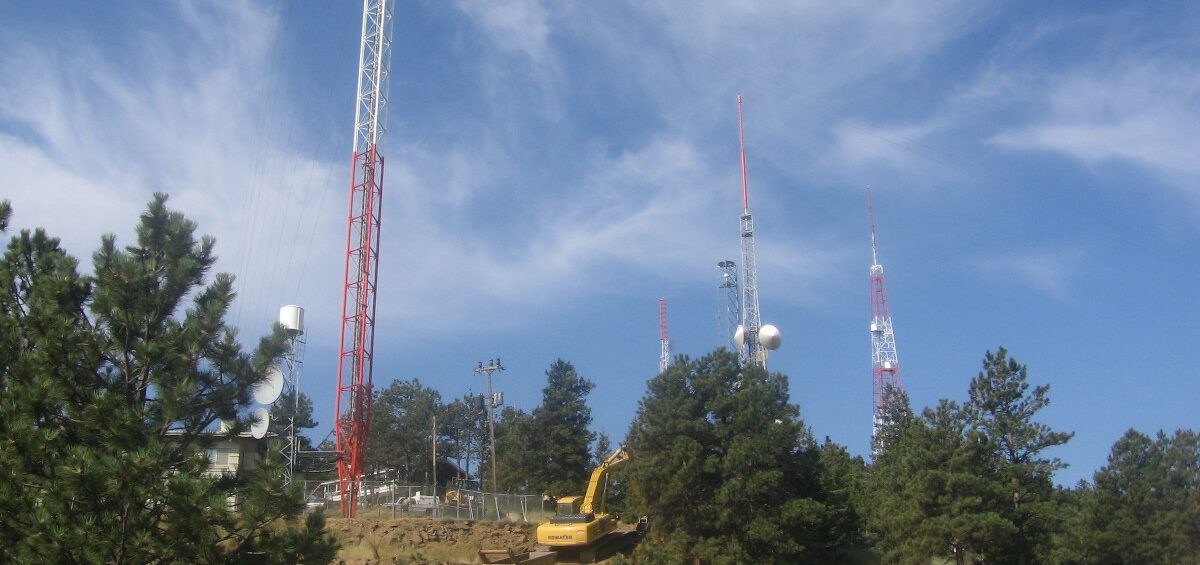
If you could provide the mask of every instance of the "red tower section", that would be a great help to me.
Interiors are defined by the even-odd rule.
[[[337,449],[342,454],[338,464],[339,484],[343,514],[352,517],[357,504],[370,419],[374,333],[384,161],[373,144],[364,152],[354,154],[352,175],[339,355],[336,435]]]

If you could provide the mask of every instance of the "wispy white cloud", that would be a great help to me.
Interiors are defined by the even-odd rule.
[[[982,273],[992,279],[1019,284],[1038,292],[1060,300],[1068,299],[1073,281],[1078,277],[1086,256],[1080,249],[1068,246],[1061,248],[1046,248],[1023,252],[1003,253],[979,260],[975,266]]]
[[[872,126],[856,120],[834,124],[832,131],[834,140],[832,151],[841,163],[853,167],[859,167],[877,162],[881,162],[894,168],[909,169],[913,166],[913,155],[918,145],[933,132],[937,130],[937,125],[933,123],[901,126]]]
[[[0,84],[0,120],[12,125],[0,132],[0,185],[13,188],[14,225],[40,225],[63,240],[86,268],[102,233],[115,232],[121,242],[130,242],[137,216],[154,191],[169,192],[172,205],[199,222],[201,231],[218,237],[218,269],[238,274],[240,299],[235,314],[253,336],[265,330],[284,295],[285,279],[298,274],[300,261],[292,247],[309,243],[298,232],[310,226],[333,228],[319,218],[315,198],[330,175],[329,165],[300,155],[289,145],[298,123],[287,101],[265,95],[273,85],[269,45],[280,31],[277,17],[246,2],[215,5],[183,5],[159,14],[160,30],[123,37],[127,44],[101,46],[83,41],[73,46],[70,58],[43,45],[46,37],[35,32],[7,35],[0,56],[0,73],[13,79]]]
[[[1148,60],[1141,58],[1079,69],[1051,82],[1045,92],[1046,109],[1025,125],[999,132],[990,141],[1007,149],[1051,151],[1064,154],[1091,166],[1110,161],[1131,163],[1143,168],[1195,201],[1200,200],[1200,119],[1200,69],[1186,61]]]
[[[539,1],[503,3],[495,3],[478,0],[457,0],[457,7],[476,22],[494,44],[504,51],[522,54],[535,64],[544,62],[552,56],[547,42],[550,34],[549,15],[545,6]]]
[[[542,113],[557,120],[564,118],[559,84],[563,77],[561,60],[551,41],[552,32],[551,11],[540,1],[495,3],[478,0],[456,0],[455,5],[481,35],[487,48],[481,50],[479,61],[484,85],[490,93],[489,101],[501,116],[507,116],[515,109],[529,107],[529,100],[520,87],[527,79],[536,85],[539,97],[536,105]]]

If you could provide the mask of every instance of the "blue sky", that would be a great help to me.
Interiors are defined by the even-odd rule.
[[[740,199],[736,93],[744,94],[751,203],[756,218],[762,317],[785,337],[769,366],[790,376],[792,396],[813,431],[866,454],[870,435],[869,247],[864,187],[874,186],[881,262],[886,266],[904,382],[916,406],[963,398],[986,350],[1002,345],[1030,368],[1031,382],[1053,387],[1042,421],[1077,437],[1052,453],[1072,465],[1056,478],[1065,485],[1092,476],[1124,429],[1194,428],[1200,385],[1188,373],[1200,335],[1196,292],[1200,207],[1200,6],[1193,3],[737,2],[488,3],[427,1],[402,4],[397,11],[391,81],[375,382],[417,377],[451,398],[484,388],[474,364],[500,355],[508,369],[495,380],[511,405],[535,407],[550,362],[563,357],[597,384],[590,398],[597,430],[622,437],[658,364],[657,299],[667,297],[675,352],[697,356],[717,347],[718,260],[738,258]],[[302,1],[282,3],[20,2],[0,3],[0,196],[15,204],[14,227],[45,226],[86,262],[104,232],[129,242],[139,210],[159,190],[218,240],[219,268],[238,275],[240,297],[229,317],[249,340],[263,334],[283,303],[305,306],[310,334],[301,389],[314,398],[323,437],[332,419],[360,4]]]

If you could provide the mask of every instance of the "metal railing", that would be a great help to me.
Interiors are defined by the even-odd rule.
[[[490,493],[478,490],[458,490],[440,491],[435,496],[432,485],[407,485],[394,481],[362,481],[358,499],[357,517],[376,517],[425,516],[438,518],[536,523],[545,521],[554,511],[553,505],[541,496],[503,493]],[[307,481],[300,481],[309,509],[324,508],[327,514],[337,514],[340,510],[341,499],[337,481]]]

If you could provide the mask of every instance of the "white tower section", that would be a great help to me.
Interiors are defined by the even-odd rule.
[[[364,0],[364,15],[362,27],[362,40],[360,46],[354,145],[354,153],[363,153],[379,144],[385,131],[389,70],[391,49],[393,0]]]
[[[671,344],[668,336],[667,323],[667,308],[665,298],[659,298],[659,305],[660,331],[660,343],[661,347],[659,365],[659,374],[665,372],[669,365],[670,361],[670,352]]]
[[[304,353],[306,342],[304,335],[304,309],[296,305],[286,305],[280,309],[279,322],[287,332],[289,346],[283,357],[285,378],[283,393],[280,400],[292,403],[290,407],[285,407],[285,412],[288,416],[285,432],[287,443],[281,451],[285,462],[283,473],[283,482],[285,486],[291,484],[299,454],[299,446],[295,421],[295,416],[299,409],[299,380],[302,372]]]

